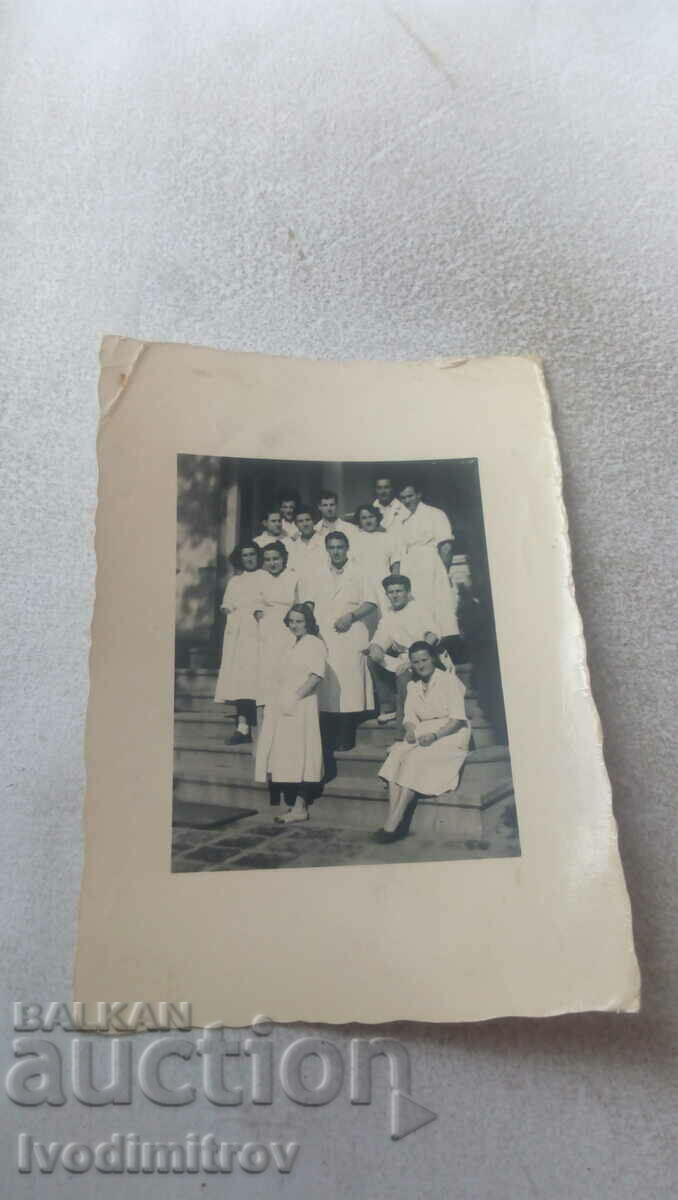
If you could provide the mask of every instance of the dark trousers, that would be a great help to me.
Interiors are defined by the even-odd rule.
[[[355,736],[356,726],[359,714],[353,713],[340,713],[320,712],[320,728],[326,774],[331,763],[333,751],[340,748],[352,748],[355,743]]]
[[[465,663],[469,660],[468,648],[462,635],[450,635],[441,639],[441,645],[446,649],[453,664]]]
[[[310,793],[312,789],[307,785],[303,783],[275,782],[269,782],[269,794],[270,804],[276,806],[280,804],[282,798],[288,807],[293,807],[295,803],[297,796],[302,796],[308,804],[311,799]]]
[[[375,662],[368,656],[368,666],[372,677],[378,709],[380,713],[396,712],[399,720],[402,722],[404,714],[404,708],[407,685],[413,678],[412,672],[408,670],[397,675],[393,672],[389,671],[380,664]]]
[[[236,702],[236,718],[243,718],[250,727],[257,727],[257,711],[256,702],[251,699],[241,699]]]

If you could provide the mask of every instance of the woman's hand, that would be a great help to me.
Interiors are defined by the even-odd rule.
[[[426,733],[417,738],[418,745],[423,747],[427,747],[431,745],[438,740],[434,733]]]
[[[410,744],[415,744],[417,740],[415,734],[413,727],[405,727],[405,741]]]
[[[352,613],[347,613],[336,620],[334,624],[334,629],[340,633],[347,632],[352,627],[353,621]]]

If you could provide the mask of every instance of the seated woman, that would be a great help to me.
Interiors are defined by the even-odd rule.
[[[266,705],[273,696],[276,671],[283,656],[292,642],[292,636],[285,622],[286,613],[297,598],[298,575],[288,564],[288,549],[281,541],[275,541],[263,549],[263,565],[261,589],[261,602],[255,606],[254,616],[259,625],[259,648],[255,695],[258,708]]]
[[[326,647],[319,636],[311,605],[297,602],[289,610],[284,620],[294,638],[280,665],[275,696],[265,706],[263,725],[258,742],[255,763],[255,781],[268,782],[271,804],[278,805],[282,794],[288,807],[280,822],[291,823],[308,819],[308,799],[309,785],[318,785],[323,773],[323,758],[319,723],[317,690],[325,673],[327,657]]]
[[[456,788],[470,742],[470,728],[465,709],[465,689],[456,675],[444,669],[437,656],[435,648],[424,641],[417,641],[409,648],[409,656],[414,678],[407,686],[404,719],[405,740],[394,744],[378,775],[389,783],[389,812],[383,828],[372,834],[371,839],[380,842],[391,842],[406,836],[418,796],[436,796]]]
[[[262,604],[262,591],[261,550],[254,542],[244,542],[235,547],[229,559],[236,572],[228,581],[221,606],[226,614],[222,656],[214,698],[216,702],[236,702],[236,731],[229,740],[231,744],[248,743],[252,740],[251,732],[257,721],[255,697],[258,659],[258,628],[253,611]]]

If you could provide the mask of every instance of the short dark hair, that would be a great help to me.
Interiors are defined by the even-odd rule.
[[[242,556],[243,550],[252,549],[257,553],[257,565],[260,569],[262,562],[262,551],[258,544],[253,541],[243,541],[235,546],[229,557],[229,561],[236,571],[243,571]]]
[[[306,515],[311,517],[315,522],[316,516],[315,511],[311,507],[307,505],[302,503],[297,509],[295,515],[295,519],[302,515]]]
[[[436,668],[444,671],[445,669],[440,659],[440,654],[442,647],[439,642],[434,644],[430,644],[423,640],[415,641],[409,648],[408,653],[410,659],[415,652],[427,651],[433,661]]]
[[[334,491],[330,489],[323,489],[320,493],[318,498],[319,502],[325,499],[332,499],[338,503],[338,494]]]
[[[289,488],[287,489],[283,489],[279,491],[277,499],[278,504],[281,504],[286,501],[292,501],[297,507],[301,502],[300,493],[294,488]]]
[[[376,517],[378,522],[381,523],[382,519],[382,514],[378,508],[371,503],[363,503],[356,508],[353,515],[355,523],[359,525],[360,516],[362,512],[367,511],[372,515]]]
[[[402,481],[401,482],[398,489],[398,493],[401,494],[404,489],[411,486],[415,492],[419,494],[423,494],[423,489],[420,481],[410,477]]]
[[[289,617],[292,612],[302,613],[305,619],[307,634],[318,636],[320,630],[314,615],[313,605],[309,602],[299,602],[292,605],[288,611],[284,619],[284,624],[289,627]]]
[[[392,585],[404,585],[410,592],[412,587],[410,578],[404,575],[390,574],[382,580],[382,586],[385,590]]]
[[[325,535],[325,544],[327,548],[330,539],[335,539],[340,540],[345,544],[347,548],[351,545],[348,537],[341,529],[336,531],[331,531]]]
[[[262,522],[264,522],[273,514],[282,516],[281,515],[279,507],[271,505],[264,512],[262,516]]]
[[[274,541],[264,546],[262,554],[262,563],[263,561],[263,555],[267,551],[274,549],[282,556],[285,566],[287,565],[289,556],[288,551],[284,544],[280,541]]]

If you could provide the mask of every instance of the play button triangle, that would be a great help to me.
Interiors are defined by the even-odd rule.
[[[391,1098],[391,1136],[393,1140],[398,1140],[430,1123],[437,1118],[437,1113],[416,1102],[407,1094],[398,1090],[393,1090]]]

